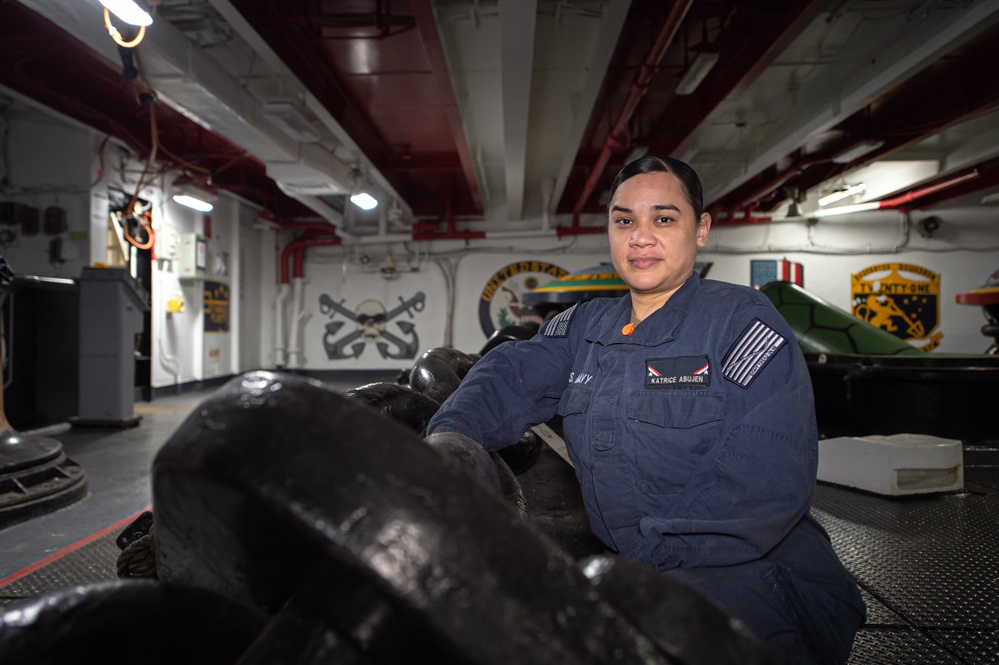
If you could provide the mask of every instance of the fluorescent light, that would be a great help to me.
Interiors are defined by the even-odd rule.
[[[832,157],[831,161],[838,164],[846,164],[883,146],[885,142],[882,140],[864,140],[838,153]]]
[[[864,182],[856,185],[835,191],[819,199],[818,204],[821,208],[841,200],[864,192],[866,188]]]
[[[175,202],[201,212],[208,212],[212,211],[217,198],[214,192],[194,184],[188,176],[180,176],[173,182],[172,191],[172,197]]]
[[[697,55],[679,82],[675,91],[676,95],[687,95],[693,93],[717,62],[719,58],[719,53],[711,51],[701,51]]]
[[[140,7],[132,0],[100,0],[101,4],[122,21],[131,25],[138,26],[148,26],[152,24],[152,19],[151,15]]]
[[[876,201],[850,205],[815,211],[808,216],[813,217],[824,217],[840,215],[881,209],[881,203]]]
[[[371,210],[378,206],[378,201],[368,194],[364,192],[360,192],[351,196],[351,202],[364,210]]]
[[[186,194],[173,195],[173,200],[178,203],[187,207],[203,212],[209,212],[213,210],[213,205],[210,203]]]

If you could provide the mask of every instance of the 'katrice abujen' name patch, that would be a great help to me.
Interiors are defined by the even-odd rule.
[[[787,341],[784,337],[758,319],[754,319],[726,355],[722,363],[722,376],[746,389],[760,372]]]
[[[646,359],[646,370],[645,387],[650,388],[679,388],[706,387],[710,386],[710,364],[707,356],[686,356],[682,357]]]

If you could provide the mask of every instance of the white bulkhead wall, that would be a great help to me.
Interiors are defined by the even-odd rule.
[[[417,354],[445,343],[467,352],[478,352],[487,339],[480,323],[482,291],[497,271],[514,262],[546,261],[571,271],[590,267],[606,259],[606,241],[601,234],[557,240],[553,231],[550,236],[509,237],[498,243],[418,242],[308,248],[299,298],[295,367],[311,371],[410,368],[413,358],[398,357],[415,344]],[[999,266],[999,230],[992,205],[911,212],[908,221],[898,212],[886,211],[823,219],[812,225],[803,219],[736,226],[716,226],[700,259],[712,263],[708,277],[749,285],[751,259],[785,259],[804,264],[806,290],[842,309],[850,310],[850,275],[884,262],[916,264],[941,275],[939,329],[943,334],[935,353],[982,353],[990,341],[979,333],[984,320],[980,308],[957,304],[954,296],[980,286]],[[276,345],[279,256],[290,236],[258,221],[256,206],[223,192],[206,228],[204,217],[167,200],[168,178],[163,176],[144,193],[154,201],[154,226],[181,234],[194,233],[207,238],[209,274],[202,280],[181,280],[173,260],[158,258],[153,267],[152,302],[152,382],[154,388],[230,375],[251,369],[286,366],[288,343],[280,355]],[[57,204],[67,211],[67,230],[56,235],[19,236],[0,250],[19,274],[76,278],[84,266],[100,261],[105,241],[103,233],[106,186],[128,188],[143,165],[120,146],[67,119],[16,108],[8,114],[7,185],[2,197],[44,209]],[[228,287],[229,332],[204,332],[204,281],[224,282]],[[384,322],[386,335],[368,339],[361,336],[337,346],[358,327],[359,308],[382,306],[387,314],[423,292],[422,309],[404,307]],[[944,221],[939,231],[927,239],[917,232],[918,221],[931,213]],[[524,228],[552,228],[569,220],[525,220]],[[63,262],[50,262],[49,242],[60,237]],[[185,304],[183,313],[168,313],[166,302],[179,293]],[[390,280],[380,268],[388,255],[401,270]],[[290,302],[283,307],[284,335],[292,331]],[[335,311],[323,306],[323,295],[337,303]],[[602,225],[602,218],[582,222]]]

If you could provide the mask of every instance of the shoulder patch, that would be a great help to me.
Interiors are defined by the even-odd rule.
[[[542,333],[545,336],[558,338],[567,336],[571,318],[578,304],[578,302],[570,308],[562,312],[553,318],[546,324]]]
[[[723,360],[721,371],[724,377],[744,388],[748,388],[754,379],[786,342],[784,337],[758,319],[754,319],[730,349]]]

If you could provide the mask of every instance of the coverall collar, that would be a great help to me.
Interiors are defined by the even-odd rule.
[[[659,310],[654,312],[635,328],[631,336],[622,335],[622,327],[629,322],[631,315],[631,294],[623,295],[614,306],[608,307],[586,333],[586,340],[606,345],[618,343],[636,344],[645,346],[656,345],[673,340],[688,310],[688,306],[700,285],[700,278],[695,272],[686,281]]]

